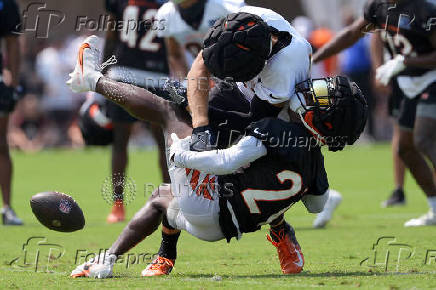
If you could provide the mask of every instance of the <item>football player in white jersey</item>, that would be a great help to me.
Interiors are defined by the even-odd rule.
[[[207,130],[209,125],[208,112],[208,90],[196,90],[197,83],[203,84],[206,78],[213,76],[222,79],[229,77],[236,81],[241,92],[251,100],[251,113],[256,115],[258,109],[271,106],[276,108],[277,114],[287,102],[291,100],[291,109],[294,105],[292,101],[296,84],[310,78],[310,73],[312,49],[309,43],[279,14],[269,9],[250,6],[245,6],[240,9],[239,13],[231,15],[215,24],[206,37],[204,43],[204,49],[197,56],[188,75],[188,101],[193,120],[194,136]],[[255,15],[258,20],[255,24],[251,23],[249,15]],[[233,33],[234,37],[230,39],[220,36]]]
[[[171,74],[175,77],[181,79],[185,78],[192,62],[201,49],[203,42],[203,38],[211,26],[219,19],[230,13],[236,12],[244,4],[244,0],[173,0],[164,4],[158,11],[156,18],[159,23],[163,23],[164,28],[157,31],[159,37],[165,38],[168,58]]]

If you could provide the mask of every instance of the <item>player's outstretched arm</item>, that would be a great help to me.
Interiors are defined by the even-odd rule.
[[[208,112],[208,105],[209,85],[209,81],[210,73],[204,63],[202,55],[203,51],[200,51],[193,63],[191,68],[187,76],[188,82],[188,86],[187,95],[189,106],[191,112],[193,129],[194,128],[205,126],[209,125]]]
[[[178,167],[196,169],[205,173],[221,175],[230,174],[245,166],[259,158],[267,154],[267,149],[259,140],[252,136],[247,136],[243,138],[236,144],[224,150],[208,151],[199,152],[193,151],[189,151],[189,146],[180,146],[179,143],[187,140],[179,140],[176,134],[172,134],[173,144],[170,149],[170,158]]]
[[[330,41],[316,52],[313,57],[313,62],[316,63],[332,56],[351,46],[355,43],[368,32],[372,31],[372,25],[366,20],[363,17],[358,19],[352,24],[344,29],[340,32]]]

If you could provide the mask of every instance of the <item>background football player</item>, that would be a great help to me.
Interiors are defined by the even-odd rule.
[[[175,136],[167,140],[170,145],[174,142],[169,152],[172,195],[168,185],[162,186],[153,194],[149,201],[134,217],[108,252],[92,262],[81,265],[72,272],[73,278],[82,276],[104,278],[111,276],[116,256],[126,252],[157,229],[163,218],[175,230],[185,230],[204,241],[215,241],[223,239],[240,238],[242,234],[259,230],[262,224],[271,224],[269,239],[277,249],[282,270],[286,274],[298,273],[303,269],[304,260],[293,230],[283,219],[283,213],[301,198],[310,212],[321,211],[328,196],[328,182],[319,145],[326,144],[333,151],[342,150],[346,144],[353,144],[364,129],[367,113],[367,107],[365,99],[356,85],[341,77],[302,83],[298,90],[301,109],[298,114],[292,113],[290,119],[303,124],[286,122],[275,118],[264,119],[254,124],[247,131],[249,136],[242,139],[232,148],[210,152],[190,152],[189,136],[192,129],[189,115],[177,106],[145,90],[105,78],[95,68],[95,49],[96,37],[90,37],[85,41],[89,46],[82,46],[77,66],[68,83],[75,92],[92,90],[121,105],[134,115],[142,119],[161,124],[165,132],[174,132],[185,139],[181,141]],[[283,132],[296,142],[302,138],[316,141],[276,146],[276,140],[282,139]],[[170,272],[174,262],[161,256],[154,265],[167,264]],[[242,174],[230,174],[247,163],[251,166],[245,166]],[[147,277],[152,266],[146,269],[142,274]],[[231,186],[229,195],[227,184]]]
[[[235,12],[244,4],[244,0],[171,0],[163,5],[159,10],[156,16],[157,21],[164,25],[164,29],[158,29],[158,36],[165,38],[168,60],[172,76],[178,79],[183,80],[186,76],[193,60],[201,49],[204,36],[215,21],[231,13]]]
[[[393,174],[394,182],[394,189],[388,199],[382,202],[382,207],[402,206],[406,203],[404,188],[404,186],[406,167],[399,154],[400,126],[396,120],[399,116],[402,98],[403,98],[403,94],[397,83],[396,78],[393,78],[389,85],[384,85],[376,80],[374,86],[379,95],[388,96],[388,115],[393,118],[393,127],[391,147],[392,147]],[[380,31],[376,31],[371,38],[371,56],[372,66],[374,71],[379,67],[384,64],[386,56],[382,38],[381,40]]]
[[[395,77],[403,94],[401,107],[398,122],[400,127],[399,154],[417,182],[426,195],[430,209],[428,213],[418,218],[407,221],[404,226],[436,225],[436,186],[435,182],[436,160],[436,100],[436,30],[434,22],[436,11],[435,1],[417,0],[413,1],[405,0],[394,0],[388,1],[372,0],[367,2],[363,16],[341,32],[330,42],[314,54],[314,62],[320,61],[325,58],[337,53],[353,44],[367,32],[379,30],[386,46],[393,58],[377,69],[376,78],[382,85],[387,85],[391,79]],[[428,165],[424,156],[430,160],[433,166],[433,171]]]
[[[114,54],[118,62],[107,70],[107,75],[116,80],[137,85],[142,87],[146,87],[151,91],[155,92],[159,91],[169,73],[164,40],[156,36],[160,27],[154,18],[163,1],[157,0],[134,1],[122,0],[106,0],[106,7],[116,21],[123,21],[123,30],[108,29],[104,51],[104,62]],[[107,222],[112,223],[123,221],[125,217],[123,202],[123,183],[128,160],[128,143],[133,125],[137,120],[116,104],[109,102],[107,106],[107,114],[113,123],[112,170],[114,197],[114,205],[111,212],[107,218]],[[160,128],[151,125],[151,131],[159,147],[159,162],[164,182],[170,182],[164,154],[164,140]]]
[[[12,161],[11,160],[7,138],[7,134],[9,115],[13,110],[18,97],[16,90],[19,82],[20,50],[18,35],[17,33],[20,26],[20,17],[18,7],[15,0],[6,0],[2,2],[2,9],[0,9],[0,40],[5,39],[6,55],[6,67],[9,71],[4,74],[2,65],[1,42],[0,43],[0,188],[2,192],[3,204],[3,208],[1,209],[3,224],[8,225],[22,225],[22,221],[18,218],[10,206],[11,200]]]

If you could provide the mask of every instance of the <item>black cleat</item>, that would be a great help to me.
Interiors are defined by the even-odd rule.
[[[400,206],[405,205],[405,198],[404,191],[401,189],[397,189],[393,191],[391,195],[386,201],[382,202],[382,207],[387,207]]]

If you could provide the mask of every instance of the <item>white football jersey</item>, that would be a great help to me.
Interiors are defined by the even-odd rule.
[[[196,57],[203,45],[203,39],[208,30],[215,22],[217,20],[231,13],[237,12],[244,4],[244,0],[208,0],[206,4],[203,19],[197,31],[195,30],[182,19],[175,4],[170,1],[166,3],[158,10],[156,18],[158,22],[163,24],[164,29],[158,31],[158,37],[174,37],[183,48],[190,53],[191,57]]]
[[[281,31],[286,31],[290,33],[292,37],[291,43],[286,47],[282,49],[269,59],[260,74],[248,82],[238,83],[238,87],[249,100],[256,94],[260,99],[265,100],[272,104],[278,104],[290,100],[295,93],[295,85],[310,78],[312,48],[308,41],[301,36],[281,15],[269,9],[251,6],[245,6],[238,11],[254,14],[259,16],[269,25]]]

